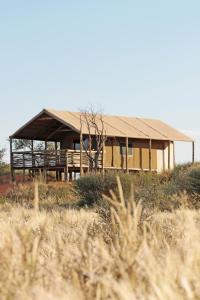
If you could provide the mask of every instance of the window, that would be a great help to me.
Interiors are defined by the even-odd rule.
[[[80,150],[80,141],[78,140],[74,140],[73,145],[74,150]]]
[[[124,156],[126,155],[126,144],[124,143],[120,143],[120,154]],[[132,156],[133,154],[133,148],[132,143],[129,143],[128,146],[128,156]]]
[[[73,146],[74,150],[80,150],[80,140],[74,140],[73,142]],[[88,147],[89,143],[88,138],[85,138],[83,141],[83,149],[88,149],[89,145]]]

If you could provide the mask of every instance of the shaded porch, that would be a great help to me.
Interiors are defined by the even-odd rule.
[[[56,175],[57,179],[61,179],[61,174],[64,173],[64,180],[68,181],[71,177],[71,172],[80,173],[80,169],[82,169],[82,172],[86,173],[89,171],[91,162],[85,150],[60,149],[62,150],[50,150],[28,151],[15,151],[11,153],[12,169],[12,176],[15,177],[14,170],[22,170],[25,177],[25,171],[30,170],[33,176],[41,170],[44,174],[45,178],[48,171],[56,171]],[[99,169],[102,169],[102,152],[98,159]],[[96,151],[91,151],[92,156],[95,156]]]

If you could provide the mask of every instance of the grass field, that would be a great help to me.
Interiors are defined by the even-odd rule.
[[[21,186],[20,189],[10,192],[9,197],[1,199],[0,214],[0,299],[18,299],[22,300],[33,299],[81,299],[131,299],[164,299],[200,299],[200,211],[196,205],[191,204],[191,197],[197,198],[197,193],[181,192],[172,197],[171,202],[175,201],[176,205],[168,207],[160,205],[156,206],[154,202],[150,208],[145,202],[146,198],[137,199],[137,191],[126,197],[119,179],[117,179],[117,187],[115,193],[106,194],[103,199],[104,205],[100,206],[96,204],[90,207],[80,205],[80,200],[72,185],[64,186],[40,187],[39,192],[39,210],[34,208],[34,200],[33,190],[25,186]],[[144,185],[147,189],[147,181]]]

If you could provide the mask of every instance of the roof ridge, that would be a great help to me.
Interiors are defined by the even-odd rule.
[[[148,120],[152,120],[161,121],[160,119],[156,118],[148,118],[133,116],[122,115],[110,114],[101,114],[106,117],[106,116],[111,117],[115,117],[124,118],[122,117],[133,119]],[[44,108],[44,110],[51,111],[55,111],[65,113],[69,113],[74,114],[74,117],[77,112],[77,114],[81,114],[81,112],[79,111],[63,110],[52,109]]]

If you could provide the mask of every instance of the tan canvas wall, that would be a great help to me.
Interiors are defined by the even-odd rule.
[[[140,168],[148,170],[149,168],[149,142],[144,140],[133,140],[129,139],[129,146],[131,143],[133,151],[133,154],[128,156],[128,167],[131,169],[140,169]],[[105,167],[121,168],[124,169],[126,168],[126,157],[125,155],[121,155],[120,150],[120,143],[125,143],[125,139],[110,139],[106,142],[105,153]],[[157,152],[156,145],[153,141],[152,146],[151,156],[152,158],[152,169],[156,170],[157,168]]]
[[[172,170],[174,167],[174,142],[170,142],[170,154],[169,151],[169,142],[160,142],[161,147],[158,148],[157,153],[157,166],[158,172],[161,172],[167,170]],[[170,166],[169,163],[169,153],[170,155]]]
[[[174,167],[174,144],[172,141],[170,144],[170,166],[168,162],[169,148],[169,144],[170,143],[166,142],[164,144],[164,160],[165,170],[173,169]]]
[[[129,139],[129,146],[132,144],[133,154],[128,156],[128,165],[129,169],[134,169],[138,170],[142,169],[145,170],[149,170],[149,140]],[[120,150],[120,143],[125,143],[125,138],[108,138],[107,142],[106,140],[104,159],[105,159],[105,167],[109,168],[126,169],[126,155],[121,155]],[[169,143],[164,141],[152,141],[151,159],[152,163],[152,170],[156,170],[161,173],[164,170],[168,170],[168,159]],[[61,142],[61,149],[73,149],[73,140],[79,140],[79,134],[72,132],[67,132],[65,138]],[[170,144],[170,169],[174,169],[174,145],[172,141]]]

